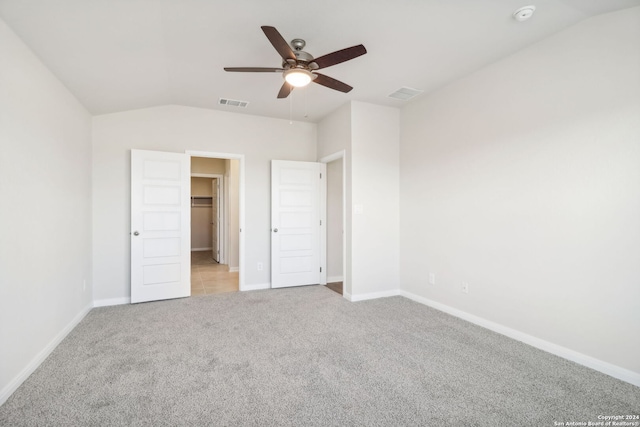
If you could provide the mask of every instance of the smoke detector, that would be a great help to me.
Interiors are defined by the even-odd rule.
[[[525,6],[518,9],[512,15],[516,21],[521,22],[525,21],[531,18],[536,9],[537,8],[533,5],[528,5],[530,6]]]

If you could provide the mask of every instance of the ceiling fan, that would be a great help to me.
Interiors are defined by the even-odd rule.
[[[285,80],[276,98],[286,98],[295,87],[302,87],[312,82],[346,93],[354,88],[331,77],[315,72],[318,70],[350,60],[367,53],[365,47],[361,44],[330,53],[317,58],[302,50],[307,43],[301,39],[294,39],[291,43],[292,49],[275,27],[268,26],[261,26],[264,33],[283,60],[281,68],[253,67],[225,67],[224,70],[230,72],[282,72]]]

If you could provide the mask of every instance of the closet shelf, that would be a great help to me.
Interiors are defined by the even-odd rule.
[[[197,196],[193,195],[195,196],[191,196],[191,207],[212,207],[212,196]]]

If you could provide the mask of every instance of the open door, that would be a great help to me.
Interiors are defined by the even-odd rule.
[[[189,157],[185,154],[139,150],[131,150],[131,302],[134,303],[190,296],[190,220],[189,213],[190,185],[190,172]]]
[[[322,238],[325,228],[322,220],[324,216],[323,211],[325,204],[323,198],[327,196],[324,187],[324,180],[326,165],[321,163],[272,160],[272,230],[271,287],[275,288],[319,284],[323,282],[322,261],[321,250]]]

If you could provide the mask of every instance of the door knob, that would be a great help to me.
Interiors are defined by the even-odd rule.
[[[273,231],[275,232],[273,233],[276,233],[278,232],[278,229],[276,228],[275,227]]]
[[[134,236],[138,236],[139,234],[139,232],[138,231],[134,231],[133,234]]]

